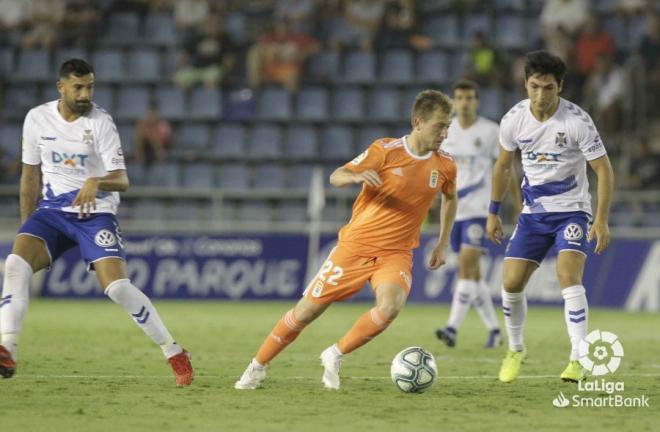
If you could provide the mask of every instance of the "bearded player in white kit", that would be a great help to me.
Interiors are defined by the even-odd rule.
[[[600,254],[609,244],[608,218],[613,188],[613,172],[605,147],[589,115],[576,105],[559,97],[567,67],[560,58],[544,51],[527,53],[525,68],[525,85],[529,98],[515,105],[502,119],[500,126],[500,155],[493,169],[492,189],[487,228],[489,238],[493,241],[501,242],[502,226],[497,212],[511,172],[514,152],[520,148],[524,175],[522,189],[524,206],[506,250],[503,268],[502,304],[509,344],[509,350],[502,364],[499,374],[499,380],[508,384],[517,378],[526,355],[523,333],[527,304],[523,291],[531,275],[538,267],[551,247],[557,251],[556,273],[564,302],[565,321],[571,346],[568,365],[560,375],[563,381],[578,382],[585,379],[585,371],[579,362],[579,344],[588,332],[588,304],[582,277],[590,241],[596,239],[595,253]],[[588,163],[598,178],[598,205],[593,219],[586,167]]]
[[[484,348],[494,348],[502,343],[501,334],[490,291],[482,277],[480,266],[480,259],[484,252],[486,235],[485,230],[490,192],[492,167],[499,154],[499,128],[497,123],[478,115],[479,101],[479,91],[478,84],[470,80],[462,79],[453,85],[453,98],[456,115],[449,128],[447,139],[442,143],[442,148],[453,156],[458,167],[457,186],[458,206],[456,219],[451,235],[451,245],[454,252],[458,254],[457,281],[455,287],[449,316],[445,327],[436,330],[436,336],[449,347],[455,346],[459,329],[470,308],[475,308],[488,331],[488,336]],[[511,183],[511,194],[515,209],[519,214],[521,204],[520,191],[516,176],[512,175]]]
[[[43,104],[30,110],[26,116],[23,129],[22,170],[20,189],[21,226],[15,240],[11,254],[6,259],[2,295],[0,299],[0,375],[8,379],[15,373],[19,337],[29,298],[29,283],[34,273],[49,266],[66,250],[78,246],[89,271],[95,271],[101,286],[108,297],[124,308],[136,323],[162,350],[173,370],[177,386],[190,385],[194,376],[189,354],[174,341],[151,302],[128,278],[123,241],[115,216],[119,200],[118,192],[125,191],[129,185],[117,129],[110,115],[92,102],[95,76],[93,68],[83,60],[71,59],[61,65],[57,87],[62,99]],[[39,200],[41,183],[43,198]]]

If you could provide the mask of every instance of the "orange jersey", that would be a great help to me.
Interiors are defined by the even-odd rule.
[[[339,231],[339,241],[344,243],[359,255],[370,256],[389,251],[409,251],[418,246],[421,226],[432,204],[434,197],[440,192],[449,193],[455,190],[457,167],[451,156],[441,150],[421,156],[413,155],[404,137],[399,139],[391,138],[383,138],[375,141],[366,151],[344,166],[355,173],[375,169],[383,182],[379,189],[364,185],[353,206],[351,221]]]

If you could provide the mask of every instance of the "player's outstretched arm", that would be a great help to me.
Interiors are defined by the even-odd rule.
[[[90,215],[92,210],[96,210],[96,195],[99,190],[109,192],[122,192],[127,190],[129,186],[129,182],[127,174],[125,170],[117,170],[108,172],[107,176],[99,177],[91,177],[87,179],[73,201],[72,207],[79,207],[79,218],[85,217]]]
[[[487,223],[487,233],[490,240],[500,245],[503,234],[501,218],[498,215],[500,204],[511,181],[511,177],[513,169],[513,161],[515,157],[515,152],[506,150],[501,146],[498,158],[493,167],[491,197],[491,201]]]
[[[353,184],[363,183],[369,186],[376,188],[382,186],[382,181],[376,170],[367,170],[362,172],[356,173],[344,167],[339,167],[330,175],[330,182],[333,186],[340,187],[344,187]]]
[[[41,169],[40,165],[32,165],[23,163],[22,168],[20,186],[20,207],[21,223],[24,223],[27,219],[34,211],[36,209],[41,187]]]
[[[608,155],[589,161],[589,164],[596,174],[598,179],[597,190],[597,198],[598,196],[597,209],[593,223],[588,235],[588,240],[596,239],[595,253],[600,254],[609,245],[610,236],[608,220],[614,184],[614,179],[613,170]]]
[[[434,270],[445,264],[445,256],[449,243],[449,239],[455,219],[458,203],[458,199],[455,188],[447,193],[443,193],[442,200],[440,218],[440,232],[438,242],[434,248],[431,255],[431,259],[429,263],[429,269]]]

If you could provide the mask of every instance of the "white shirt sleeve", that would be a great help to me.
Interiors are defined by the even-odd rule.
[[[580,111],[580,116],[574,120],[576,125],[576,141],[587,162],[601,157],[607,154],[605,147],[599,134],[590,116],[585,111]]]
[[[512,128],[513,124],[511,116],[508,117],[505,121],[505,119],[500,123],[499,134],[499,141],[501,146],[506,150],[510,152],[516,151],[518,148],[514,138],[514,136]]]
[[[38,140],[35,128],[35,123],[33,119],[33,113],[31,110],[26,116],[24,122],[22,136],[22,162],[31,165],[37,165],[41,164],[41,156],[38,144]]]
[[[120,141],[119,135],[115,124],[111,117],[109,115],[101,121],[98,142],[98,150],[104,165],[105,171],[126,170],[123,152]]]

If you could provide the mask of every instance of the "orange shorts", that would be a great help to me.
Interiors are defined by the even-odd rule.
[[[325,304],[346,299],[359,292],[368,280],[374,289],[384,282],[396,283],[403,288],[408,296],[412,282],[412,251],[383,253],[378,256],[362,256],[340,243],[332,251],[314,278],[307,287],[302,296],[316,303]]]

